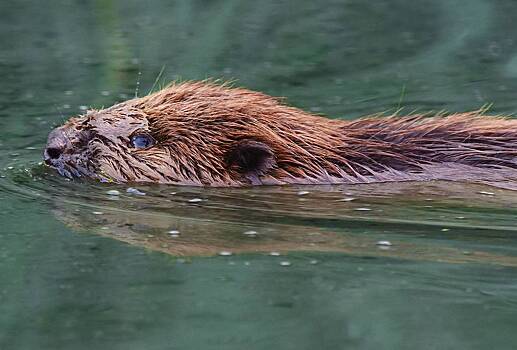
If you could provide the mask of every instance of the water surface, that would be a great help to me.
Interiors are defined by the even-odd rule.
[[[517,4],[510,0],[386,1],[154,1],[57,1],[46,4],[27,0],[0,4],[0,131],[0,276],[0,349],[514,349],[517,345],[517,193],[473,184],[453,184],[444,182],[345,186],[296,186],[237,189],[211,189],[163,186],[135,186],[138,192],[125,186],[66,180],[39,164],[47,133],[71,115],[143,94],[170,80],[212,77],[237,80],[237,84],[286,98],[292,105],[336,118],[352,118],[381,111],[466,111],[490,104],[492,114],[511,114],[517,111],[517,46],[514,20]]]

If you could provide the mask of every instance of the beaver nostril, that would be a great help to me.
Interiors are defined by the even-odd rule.
[[[59,158],[61,154],[62,154],[64,149],[63,148],[53,147],[49,147],[46,149],[46,153],[50,159],[55,159]]]

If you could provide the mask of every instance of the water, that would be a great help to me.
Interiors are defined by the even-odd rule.
[[[239,85],[287,98],[292,105],[341,119],[382,111],[472,110],[491,103],[491,113],[509,114],[517,111],[517,46],[514,19],[517,3],[509,0],[375,1],[164,1],[151,3],[132,1],[60,2],[15,1],[0,3],[0,131],[0,277],[0,349],[514,349],[517,345],[517,193],[483,186],[444,183],[227,189],[211,189],[159,186],[124,186],[67,181],[40,165],[41,151],[50,128],[89,106],[99,108],[150,90],[159,75],[158,86],[172,79],[201,79],[209,76],[237,80]]]

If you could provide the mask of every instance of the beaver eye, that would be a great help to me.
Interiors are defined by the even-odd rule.
[[[151,147],[155,144],[155,140],[150,135],[146,134],[137,134],[132,136],[130,141],[131,141],[132,146],[137,149],[145,149]]]

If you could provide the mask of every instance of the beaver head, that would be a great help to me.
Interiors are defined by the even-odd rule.
[[[480,111],[441,117],[411,116],[402,118],[394,117],[371,117],[354,121],[334,120],[313,115],[283,104],[279,100],[257,92],[206,82],[187,82],[173,85],[147,96],[127,101],[102,110],[90,110],[84,115],[72,118],[66,124],[50,132],[44,155],[45,162],[66,177],[85,177],[114,182],[147,182],[189,185],[233,186],[265,184],[306,183],[354,183],[361,182],[440,179],[451,180],[481,180],[487,176],[494,180],[494,171],[503,171],[497,181],[507,179],[509,172],[514,177],[516,167],[517,123],[513,120],[480,116]]]

